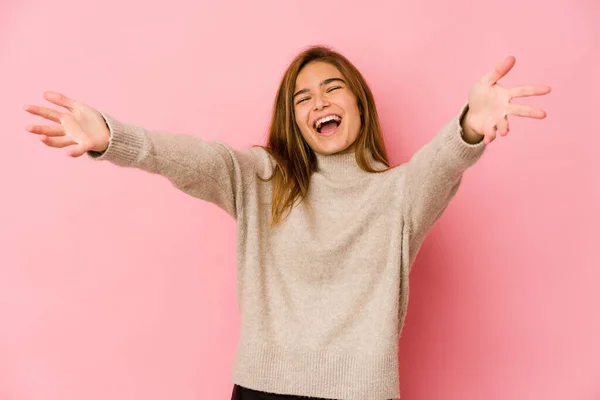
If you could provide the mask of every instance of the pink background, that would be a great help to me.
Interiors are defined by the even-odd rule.
[[[467,173],[461,190],[425,242],[412,274],[411,299],[400,351],[402,400],[600,399],[600,258],[598,254],[600,187],[599,173],[600,5],[597,1],[368,1],[359,6],[346,1],[188,2],[39,0],[3,0],[0,11],[2,143],[0,147],[0,400],[225,399],[231,395],[230,371],[237,338],[238,319],[235,290],[235,222],[216,207],[179,193],[163,178],[82,158],[70,160],[63,150],[48,149],[23,127],[39,120],[21,109],[27,103],[50,105],[41,97],[44,90],[57,90],[128,122],[225,141],[236,147],[263,143],[277,84],[290,59],[306,45],[325,42],[349,57],[365,75],[375,94],[393,162],[404,162],[459,110],[472,84],[509,53],[518,60],[503,84],[539,83],[552,85],[553,93],[543,98],[521,100],[542,106],[549,112],[546,121],[511,119],[511,134],[494,142],[478,165]]]

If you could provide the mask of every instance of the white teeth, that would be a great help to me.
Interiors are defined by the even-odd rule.
[[[315,129],[319,130],[322,124],[327,122],[333,120],[340,122],[342,118],[336,115],[330,115],[320,119],[315,122]]]

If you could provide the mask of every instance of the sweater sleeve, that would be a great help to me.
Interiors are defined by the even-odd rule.
[[[234,150],[226,144],[219,141],[209,142],[194,136],[158,131],[150,131],[139,125],[124,123],[100,111],[108,126],[111,134],[108,147],[103,153],[89,151],[87,155],[96,160],[106,160],[118,166],[138,168],[147,172],[164,176],[177,188],[192,196],[213,203],[235,218],[240,214],[244,189],[254,177],[256,156],[255,149]]]
[[[423,240],[434,224],[440,217],[459,188],[464,172],[480,158],[484,151],[486,145],[482,141],[476,144],[469,144],[462,137],[463,133],[460,122],[468,109],[468,104],[465,104],[457,115],[440,130],[435,137],[415,153],[406,166],[407,197],[406,218],[408,225],[410,237],[409,245],[411,254],[410,263],[412,264]]]

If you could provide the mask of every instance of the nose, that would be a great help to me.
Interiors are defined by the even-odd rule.
[[[315,100],[314,107],[315,111],[320,110],[330,105],[326,95],[323,93],[317,93],[315,96]]]

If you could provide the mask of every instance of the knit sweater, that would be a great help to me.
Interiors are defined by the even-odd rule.
[[[125,123],[102,113],[111,133],[109,146],[104,153],[88,152],[90,157],[164,176],[177,188],[192,196],[213,203],[235,218],[237,225],[237,293],[241,324],[233,370],[233,382],[247,388],[274,393],[336,399],[381,400],[400,397],[398,343],[407,310],[410,268],[426,235],[456,193],[465,170],[477,161],[486,147],[482,142],[472,145],[463,140],[460,120],[469,107],[465,104],[457,115],[453,118],[407,162],[380,173],[368,173],[358,166],[354,153],[327,155],[317,154],[318,168],[311,177],[308,195],[280,225],[270,229],[272,183],[259,180],[270,175],[274,162],[262,147],[235,149],[220,141],[206,141],[194,136],[146,129],[140,125]]]

